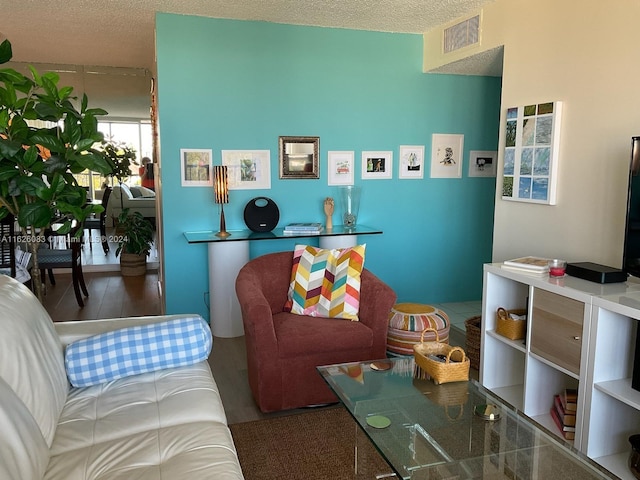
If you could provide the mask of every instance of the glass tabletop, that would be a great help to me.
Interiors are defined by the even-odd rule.
[[[450,479],[550,479],[577,480],[617,478],[576,450],[536,424],[473,380],[435,385],[432,381],[414,378],[414,362],[412,356],[364,363],[350,363],[318,367],[319,372],[397,475],[403,479],[421,480]]]

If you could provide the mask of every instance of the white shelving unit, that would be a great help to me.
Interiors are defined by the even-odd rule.
[[[640,319],[640,283],[632,281],[603,285],[567,276],[559,279],[529,275],[501,268],[500,264],[487,264],[484,268],[484,283],[480,374],[480,382],[499,396],[563,439],[550,416],[554,396],[567,388],[575,388],[578,392],[575,447],[621,478],[635,480],[627,466],[630,449],[628,438],[631,434],[640,433],[640,392],[631,388],[637,324]],[[527,308],[527,333],[525,339],[513,341],[496,333],[496,311],[500,306],[508,310]]]

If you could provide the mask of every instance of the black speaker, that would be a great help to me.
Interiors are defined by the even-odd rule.
[[[276,204],[270,199],[266,197],[256,197],[249,201],[244,210],[244,220],[248,228],[255,232],[270,232],[277,226],[279,219],[279,210]]]

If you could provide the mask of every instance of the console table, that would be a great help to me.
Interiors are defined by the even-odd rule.
[[[305,234],[293,235],[284,233],[284,228],[277,228],[270,232],[254,232],[250,230],[233,230],[228,232],[232,235],[224,238],[217,237],[215,231],[200,231],[184,232],[184,236],[189,244],[202,243],[208,243],[208,266],[209,276],[210,322],[213,335],[225,338],[243,336],[244,332],[240,309],[235,292],[235,280],[239,271],[249,260],[249,243],[253,241],[259,241],[283,239],[319,237],[319,244],[321,248],[344,248],[356,245],[358,236],[362,235],[383,234],[381,230],[361,225],[350,228],[341,226],[335,226],[329,231],[323,231],[318,234]]]

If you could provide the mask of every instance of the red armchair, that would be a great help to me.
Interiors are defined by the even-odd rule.
[[[249,383],[255,400],[261,411],[268,412],[336,402],[337,398],[330,390],[316,370],[316,366],[347,362],[372,360],[386,357],[386,342],[389,313],[397,298],[394,291],[368,270],[364,268],[361,278],[359,321],[310,317],[283,312],[289,286],[292,267],[293,252],[278,252],[257,257],[246,264],[240,271],[236,280],[236,291],[241,309],[245,333]]]

